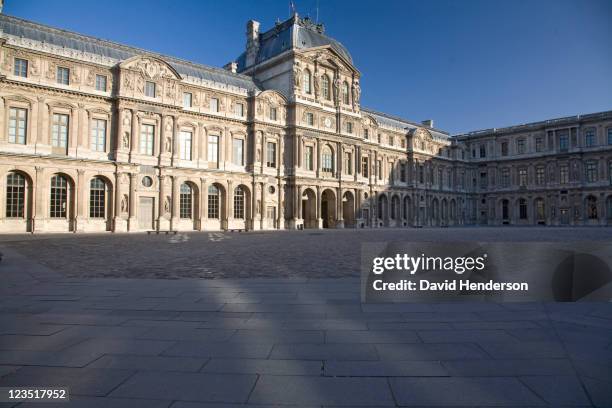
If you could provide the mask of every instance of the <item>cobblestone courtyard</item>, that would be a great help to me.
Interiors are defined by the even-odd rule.
[[[358,278],[361,242],[421,240],[426,241],[612,241],[612,229],[510,228],[443,229],[352,231],[311,231],[271,233],[199,233],[170,236],[124,235],[70,235],[0,236],[0,250],[6,255],[0,266],[0,386],[69,386],[72,402],[58,407],[158,407],[187,408],[288,406],[301,407],[368,406],[536,407],[547,406],[612,407],[612,305],[608,303],[490,303],[361,305]],[[23,403],[18,407],[40,406]]]

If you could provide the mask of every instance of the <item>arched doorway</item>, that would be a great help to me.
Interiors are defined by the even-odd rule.
[[[90,180],[89,187],[89,213],[90,223],[93,230],[97,230],[97,229],[110,231],[112,226],[112,187],[110,182],[105,177],[99,176],[95,176]]]
[[[400,200],[399,196],[395,195],[393,195],[391,199],[391,206],[390,217],[393,222],[393,226],[398,226],[399,224]]]
[[[612,195],[607,197],[606,204],[607,221],[608,225],[611,225],[612,223]]]
[[[207,194],[207,212],[206,229],[215,230],[220,230],[224,227],[225,213],[225,189],[220,183],[213,183],[208,187]]]
[[[442,201],[441,209],[442,211],[441,215],[442,225],[448,225],[448,202],[446,198],[445,197]]]
[[[334,193],[331,189],[327,189],[322,192],[321,199],[321,216],[323,223],[323,228],[331,228],[335,227],[336,213],[336,198]]]
[[[457,206],[456,201],[455,199],[451,199],[450,204],[450,221],[452,225],[455,225],[457,222]]]
[[[386,194],[382,193],[378,196],[377,204],[378,220],[379,226],[388,226],[388,200]]]
[[[412,206],[411,199],[409,196],[405,196],[403,202],[403,218],[407,225],[411,225],[413,220],[412,219]]]
[[[433,226],[438,226],[439,224],[439,203],[437,198],[432,199],[432,210],[431,214],[432,218],[431,222]]]
[[[353,194],[349,191],[346,191],[343,195],[342,202],[342,206],[344,223],[345,227],[349,227],[351,228],[355,227],[355,203]]]
[[[585,208],[586,224],[597,224],[599,216],[598,207],[598,202],[596,197],[592,195],[588,195],[585,200]]]
[[[545,206],[544,199],[542,198],[537,198],[534,202],[534,207],[535,221],[537,224],[544,225],[546,224]]]
[[[509,200],[505,199],[501,200],[501,213],[502,223],[505,224],[509,224],[510,222],[510,205]]]
[[[50,195],[48,213],[50,217],[48,231],[74,231],[74,217],[75,213],[74,204],[74,184],[71,178],[67,175],[58,173],[52,176],[50,180]]]
[[[302,196],[302,214],[301,216],[304,221],[304,228],[318,228],[317,222],[316,209],[316,195],[312,189],[308,188],[303,191]]]
[[[5,228],[4,231],[19,232],[31,232],[32,206],[32,183],[30,177],[25,173],[17,171],[12,171],[7,174],[5,181],[5,206],[4,217],[0,216],[0,219],[4,218],[0,225]]]
[[[247,230],[251,228],[250,222],[251,218],[251,199],[249,187],[241,184],[234,188],[232,200],[232,214],[231,225],[227,227],[230,229],[243,229]]]

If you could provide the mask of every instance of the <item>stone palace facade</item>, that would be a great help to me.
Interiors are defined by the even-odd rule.
[[[433,127],[432,121],[416,123],[361,107],[360,74],[347,49],[324,33],[323,27],[296,15],[263,33],[255,20],[247,23],[245,52],[222,69],[206,66],[0,14],[0,232],[114,231],[339,228],[481,225],[612,225],[612,111],[452,136]]]

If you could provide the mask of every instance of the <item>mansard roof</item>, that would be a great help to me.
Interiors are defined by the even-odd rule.
[[[419,128],[423,128],[424,126],[411,121],[395,116],[380,112],[367,108],[361,107],[362,113],[366,113],[374,117],[377,122],[382,125],[405,131],[410,131]],[[449,137],[448,133],[434,128],[426,128],[435,140],[448,141]]]
[[[316,24],[307,17],[301,18],[296,14],[283,23],[277,23],[275,27],[259,35],[259,50],[255,62],[257,64],[272,58],[290,49],[306,49],[324,46],[330,46],[339,55],[351,64],[353,64],[352,57],[346,48],[338,41],[324,34],[324,29],[322,24]],[[238,70],[241,71],[246,68],[246,51],[237,58]]]
[[[40,42],[48,46],[75,51],[75,58],[98,56],[102,62],[115,64],[138,55],[149,55],[163,60],[169,64],[183,77],[189,76],[203,80],[250,90],[261,90],[252,77],[233,73],[224,69],[191,62],[177,58],[101,39],[55,28],[4,14],[0,14],[0,33],[2,37],[13,37],[20,40],[24,40],[32,46]]]

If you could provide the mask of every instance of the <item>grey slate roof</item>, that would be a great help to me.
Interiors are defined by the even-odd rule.
[[[4,14],[0,14],[0,31],[13,36],[25,38],[75,50],[121,61],[137,55],[151,55],[159,58],[167,62],[182,76],[188,76],[251,90],[259,90],[260,88],[251,77],[232,73],[223,69],[194,63],[173,57],[88,36],[47,26]]]
[[[379,112],[371,109],[362,107],[361,109],[363,113],[371,115],[379,124],[391,127],[402,129],[412,130],[424,126],[408,120],[395,116],[384,113]],[[440,140],[450,140],[450,136],[445,132],[435,129],[431,128],[427,128],[434,138]]]
[[[353,63],[351,55],[345,47],[338,41],[330,37],[319,31],[317,26],[308,19],[300,19],[296,14],[294,16],[282,23],[278,23],[275,27],[259,35],[260,44],[259,51],[255,61],[255,64],[265,61],[278,55],[290,49],[305,49],[322,46],[330,45],[332,49],[349,62]],[[246,68],[246,53],[242,53],[237,59],[238,69],[240,72]]]

